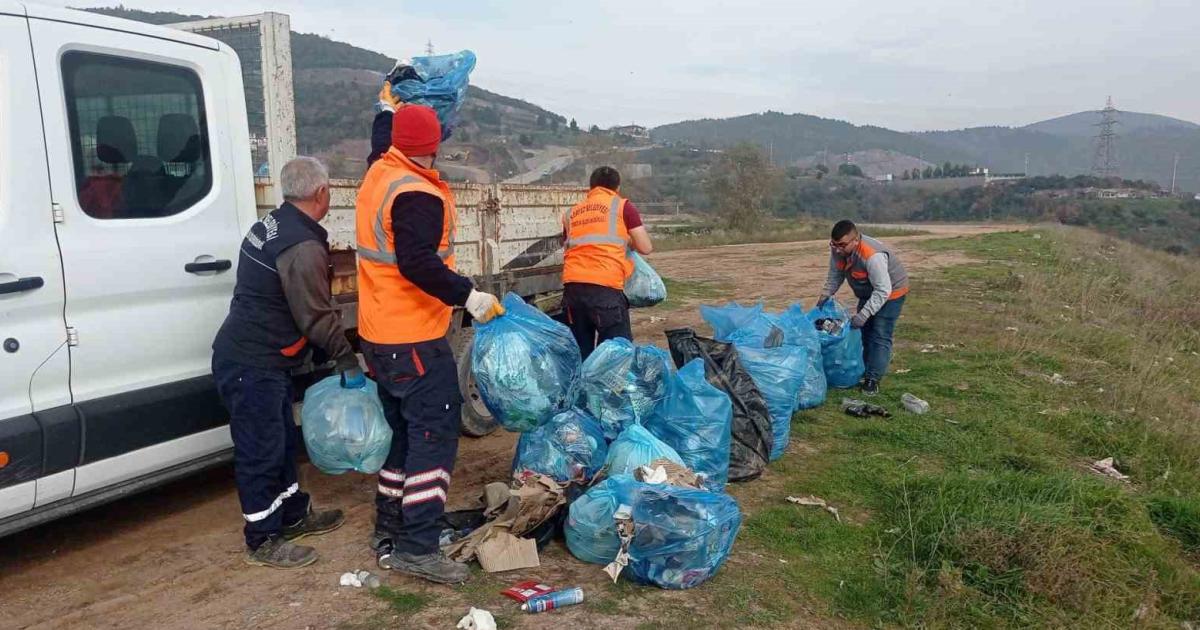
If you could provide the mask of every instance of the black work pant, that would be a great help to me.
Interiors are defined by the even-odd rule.
[[[282,535],[283,526],[294,524],[303,519],[309,508],[309,496],[299,490],[296,466],[299,439],[292,411],[292,379],[286,370],[257,368],[213,357],[212,368],[219,395],[230,414],[230,430],[234,448],[235,479],[245,525],[244,534],[246,544],[253,551],[270,537]]]
[[[632,341],[632,335],[628,300],[622,291],[608,287],[584,283],[566,283],[564,287],[564,305],[567,322],[579,346],[582,358],[586,360],[598,344],[610,339],[621,337]]]
[[[362,341],[363,353],[376,381],[384,413],[393,432],[391,449],[378,478],[376,532],[391,539],[394,551],[418,555],[437,552],[440,533],[439,520],[443,514],[457,451],[462,400],[458,382],[456,364],[449,344],[444,338],[415,344],[383,345]]]

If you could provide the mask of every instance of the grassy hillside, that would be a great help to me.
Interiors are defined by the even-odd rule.
[[[745,539],[768,557],[746,574],[738,622],[786,625],[798,612],[815,609],[869,625],[892,624],[922,627],[1107,627],[1178,628],[1180,622],[1200,619],[1200,383],[1200,315],[1193,298],[1200,290],[1200,264],[1150,252],[1087,232],[1063,229],[929,243],[930,250],[962,250],[981,262],[918,279],[898,330],[897,368],[906,371],[886,380],[882,404],[900,411],[899,394],[910,391],[932,403],[932,413],[920,417],[901,412],[891,420],[856,420],[829,406],[793,419],[793,436],[805,446],[783,462],[786,479],[748,520]],[[781,500],[786,494],[818,494],[842,510],[842,523],[822,511],[800,509]],[[1089,472],[1089,463],[1112,456],[1131,482],[1123,483]]]
[[[1096,135],[1096,124],[1100,117],[1100,112],[1094,110],[1066,115],[1027,125],[1024,129],[1055,135],[1076,136],[1091,138]],[[1200,130],[1199,124],[1160,115],[1123,111],[1118,113],[1120,124],[1119,128],[1122,133],[1131,133],[1137,131],[1173,131]]]

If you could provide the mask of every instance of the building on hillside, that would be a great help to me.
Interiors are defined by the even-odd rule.
[[[894,181],[894,177],[892,173],[883,173],[885,174],[874,175],[872,179],[877,182],[890,182]]]
[[[638,139],[649,139],[650,135],[649,131],[646,127],[634,124],[629,125],[611,127],[608,131],[614,135],[623,135]]]

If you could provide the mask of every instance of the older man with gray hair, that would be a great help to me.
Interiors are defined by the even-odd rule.
[[[318,223],[329,211],[330,194],[327,170],[318,160],[301,156],[285,164],[280,175],[285,202],[253,225],[242,241],[235,290],[228,315],[214,340],[212,370],[220,396],[230,415],[230,430],[234,444],[235,476],[243,519],[248,564],[286,569],[306,566],[318,560],[314,548],[293,544],[293,540],[334,530],[345,521],[341,510],[313,511],[308,494],[299,490],[295,458],[299,446],[292,414],[293,392],[290,371],[306,362],[314,346],[335,363],[344,387],[357,388],[366,382],[357,358],[347,339],[331,296],[327,233]]]

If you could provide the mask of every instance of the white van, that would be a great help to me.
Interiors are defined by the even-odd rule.
[[[228,422],[210,375],[211,342],[226,313],[235,280],[237,253],[242,236],[263,210],[273,207],[270,181],[253,177],[261,169],[251,155],[264,141],[249,129],[242,60],[228,44],[194,33],[64,9],[0,0],[0,536],[231,460]],[[559,213],[583,195],[579,188],[459,185],[461,257],[478,284],[494,291],[511,289],[552,309],[561,266]],[[353,181],[335,182],[334,210],[327,220],[342,268],[333,285],[353,322]],[[463,415],[472,435],[490,431],[486,414],[475,395]],[[290,99],[290,51],[280,62]],[[287,156],[271,156],[275,173]]]

